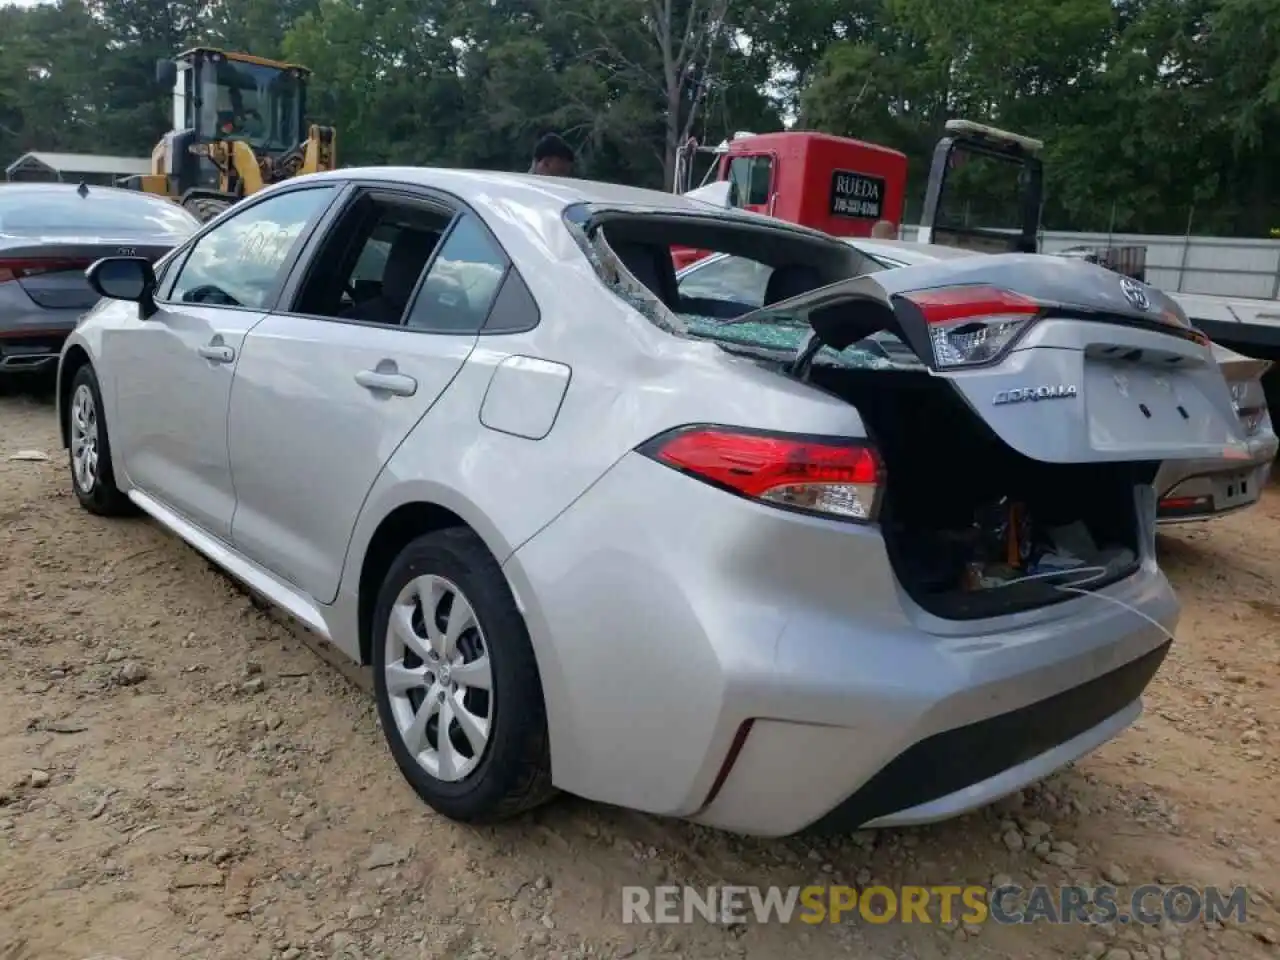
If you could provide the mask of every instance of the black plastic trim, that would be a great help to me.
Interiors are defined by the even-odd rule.
[[[1171,640],[1118,668],[1085,683],[1022,708],[932,736],[913,745],[884,767],[856,792],[808,829],[822,834],[854,830],[873,820],[924,804],[972,786],[1045,753],[1092,729],[1140,698],[1169,651]]]

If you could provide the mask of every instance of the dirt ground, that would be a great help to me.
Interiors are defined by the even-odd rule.
[[[754,841],[567,798],[521,821],[490,830],[459,827],[427,811],[402,781],[381,741],[370,697],[180,542],[145,520],[105,521],[81,512],[71,493],[50,402],[38,396],[0,397],[0,960],[112,958],[467,958],[530,957],[767,958],[1105,957],[1114,960],[1276,957],[1280,952],[1280,776],[1280,488],[1243,515],[1161,536],[1163,560],[1185,603],[1177,644],[1149,693],[1144,718],[1117,741],[1036,789],[960,821],[918,830],[866,832],[833,840]],[[1251,891],[1244,925],[965,926],[904,924],[642,926],[621,923],[622,885],[990,883],[1245,884]],[[10,458],[27,449],[45,452],[47,461]]]

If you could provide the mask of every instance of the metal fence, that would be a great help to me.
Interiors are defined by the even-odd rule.
[[[1041,235],[1041,250],[1046,253],[1056,253],[1072,247],[1085,246],[1103,247],[1137,245],[1146,247],[1146,281],[1155,287],[1171,292],[1268,299],[1280,299],[1280,240],[1115,233],[1080,233],[1045,231]],[[914,240],[918,227],[904,225],[900,234],[904,240]]]

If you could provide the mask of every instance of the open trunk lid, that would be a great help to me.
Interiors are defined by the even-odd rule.
[[[931,375],[946,379],[975,413],[1008,445],[1033,460],[1061,463],[1180,460],[1206,458],[1249,460],[1249,452],[1227,383],[1204,335],[1191,328],[1177,303],[1155,289],[1092,264],[1040,255],[1007,254],[922,264],[841,281],[751,313],[726,326],[735,327],[807,324],[811,332],[794,365],[800,371],[825,347],[839,352],[883,330],[900,338]]]

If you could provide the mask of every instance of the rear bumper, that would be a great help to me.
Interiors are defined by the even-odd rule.
[[[1279,442],[1273,432],[1266,436],[1250,442],[1252,460],[1248,462],[1209,460],[1183,464],[1165,463],[1155,481],[1157,490],[1161,492],[1157,516],[1161,525],[1208,519],[1247,508],[1257,502],[1269,481]]]
[[[56,369],[62,345],[84,311],[78,310],[38,310],[17,318],[6,316],[4,311],[0,311],[0,375],[50,372]]]
[[[884,826],[923,823],[954,816],[1012,792],[1101,745],[1129,725],[1140,714],[1140,697],[1166,656],[1170,643],[1165,644],[1095,679],[1019,709],[936,734],[909,747],[815,825],[817,829],[831,831],[854,829],[865,824]]]
[[[547,703],[554,782],[565,790],[595,799],[748,834],[782,836],[819,824],[908,823],[951,816],[1015,790],[1112,737],[1138,714],[1140,694],[1160,663],[1177,618],[1177,600],[1149,556],[1137,574],[1093,595],[993,620],[972,623],[940,622],[916,608],[894,580],[879,530],[801,517],[739,499],[636,456],[626,457],[554,522],[518,550],[505,566],[533,638]]]

